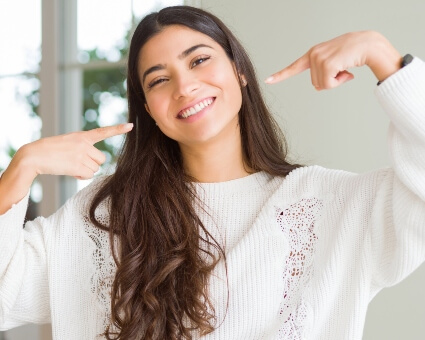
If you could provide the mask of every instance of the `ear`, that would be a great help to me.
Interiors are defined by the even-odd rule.
[[[247,81],[245,75],[241,74],[239,74],[240,84],[241,82],[242,87],[245,87],[247,85]]]
[[[232,61],[232,65],[234,70],[235,76],[237,76],[240,84],[244,87],[247,85],[247,81],[245,75],[241,73],[238,71],[234,62],[235,61]]]

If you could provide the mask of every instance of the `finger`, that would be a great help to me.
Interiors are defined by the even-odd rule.
[[[321,86],[320,84],[320,89],[330,89],[335,88],[343,84],[344,83],[354,79],[354,75],[351,73],[347,71],[339,71],[336,76],[328,76],[322,79]]]
[[[94,147],[93,147],[89,150],[88,154],[91,159],[92,159],[99,165],[103,164],[106,160],[106,157],[104,153]]]
[[[82,180],[90,179],[94,177],[94,171],[85,166],[81,166],[78,172],[78,174],[73,176],[74,178]]]
[[[338,83],[336,86],[338,86],[353,79],[354,79],[354,75],[351,73],[347,71],[340,71],[335,78],[336,79]]]
[[[265,80],[265,82],[269,84],[273,84],[284,80],[288,78],[298,74],[306,70],[310,67],[310,63],[308,54],[305,54],[290,65],[286,67],[280,71],[272,75]]]
[[[314,87],[316,90],[320,90],[321,88],[320,75],[319,70],[320,72],[320,69],[316,64],[314,60],[315,59],[310,59],[310,74],[311,82]]]
[[[88,140],[93,144],[94,144],[110,137],[126,133],[132,130],[134,124],[130,123],[126,123],[128,124],[122,124],[113,126],[103,127],[84,132]]]
[[[83,164],[84,166],[93,172],[94,175],[99,169],[100,168],[99,164],[95,162],[95,161],[90,158],[88,158]]]

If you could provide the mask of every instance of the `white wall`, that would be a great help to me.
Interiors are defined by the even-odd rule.
[[[249,52],[257,69],[260,79],[264,79],[270,74],[289,64],[308,50],[312,45],[349,31],[374,29],[383,33],[402,54],[409,53],[425,58],[425,0],[391,0],[383,1],[359,0],[350,2],[339,0],[308,1],[298,0],[287,1],[221,0],[202,0],[202,7],[215,13],[232,28]],[[374,98],[373,92],[376,82],[372,73],[367,68],[354,70],[356,79],[342,87],[329,91],[316,92],[310,82],[308,72],[274,86],[264,86],[264,91],[272,111],[278,114],[295,157],[304,164],[319,164],[326,167],[337,168],[358,172],[362,172],[389,165],[386,146],[386,133],[388,120]],[[367,317],[364,340],[384,339],[425,339],[425,266],[423,266],[399,286],[382,291],[372,302]]]

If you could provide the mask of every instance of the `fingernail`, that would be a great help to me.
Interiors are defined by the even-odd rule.
[[[124,125],[124,128],[127,129],[132,129],[133,127],[133,123],[128,123]]]
[[[273,81],[275,79],[273,78],[275,77],[271,76],[269,77],[264,81],[267,83],[269,83]]]

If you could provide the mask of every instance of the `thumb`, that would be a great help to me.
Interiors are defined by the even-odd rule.
[[[335,78],[339,84],[339,85],[349,81],[353,79],[354,79],[354,75],[351,73],[345,70],[338,73]]]

